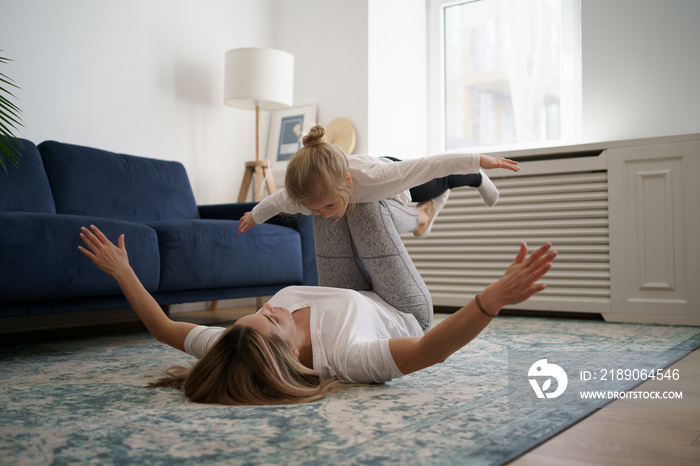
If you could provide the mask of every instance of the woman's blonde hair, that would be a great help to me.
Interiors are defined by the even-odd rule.
[[[346,177],[349,172],[348,159],[343,150],[333,144],[326,142],[325,129],[322,125],[316,125],[310,130],[308,135],[304,137],[304,146],[295,153],[288,163],[285,176],[285,186],[289,201],[301,204],[339,197],[344,199],[347,206],[352,204],[352,193],[350,187],[346,186]]]
[[[148,387],[172,387],[184,389],[185,395],[193,402],[233,405],[253,405],[299,403],[320,400],[340,386],[342,382],[324,379],[316,372],[303,365],[295,356],[289,344],[277,336],[269,338],[250,327],[234,325],[227,329],[216,344],[190,369],[179,366],[171,367],[161,379],[148,385]]]

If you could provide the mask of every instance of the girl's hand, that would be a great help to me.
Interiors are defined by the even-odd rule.
[[[256,225],[256,222],[254,221],[250,212],[246,212],[243,216],[239,221],[239,226],[237,234],[243,233],[247,231],[251,228]]]
[[[519,171],[518,162],[508,159],[501,157],[494,158],[490,156],[484,155],[480,155],[480,167],[484,169],[496,169],[501,168],[510,170],[515,172]]]
[[[526,300],[535,294],[545,289],[547,285],[535,283],[540,279],[550,270],[553,259],[557,256],[557,252],[551,249],[551,243],[545,243],[526,260],[528,251],[526,243],[522,242],[520,246],[520,250],[515,259],[500,279],[486,288],[481,294],[481,298],[484,308],[492,312],[508,305],[517,304]]]
[[[96,226],[91,225],[91,230],[81,226],[80,238],[86,243],[87,249],[81,246],[77,246],[79,250],[104,272],[116,278],[119,273],[130,269],[127,252],[125,247],[124,234],[121,234],[118,239],[118,246],[115,246]]]

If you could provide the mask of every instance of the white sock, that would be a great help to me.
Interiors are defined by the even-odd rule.
[[[486,205],[490,207],[496,204],[499,198],[499,192],[495,185],[485,173],[481,169],[482,180],[481,184],[477,189],[483,201]]]

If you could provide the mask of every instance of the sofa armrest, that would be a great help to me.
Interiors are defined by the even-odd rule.
[[[293,215],[282,214],[271,218],[264,223],[279,225],[292,228],[298,231],[301,237],[302,249],[302,256],[304,276],[302,285],[311,286],[316,286],[318,283],[318,276],[316,267],[315,252],[315,246],[313,232],[313,217],[299,214]],[[244,213],[251,211],[257,202],[247,202],[245,203],[238,203],[207,205],[198,206],[201,218],[207,219],[238,220],[242,217]]]

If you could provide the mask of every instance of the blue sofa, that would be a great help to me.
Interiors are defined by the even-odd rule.
[[[92,148],[50,141],[36,145],[27,140],[19,140],[23,146],[19,168],[8,166],[8,174],[0,169],[0,318],[129,307],[115,282],[78,251],[80,227],[95,224],[115,243],[119,234],[124,233],[130,263],[146,288],[161,305],[270,295],[288,285],[317,285],[312,220],[307,216],[277,217],[240,236],[236,235],[239,218],[255,204],[249,203],[197,206],[186,171],[180,163],[113,153]]]

